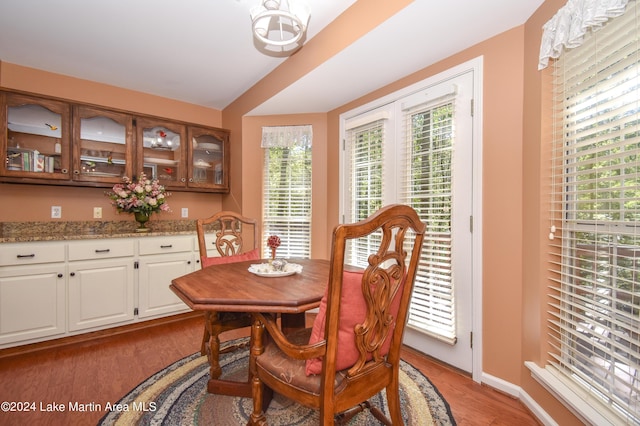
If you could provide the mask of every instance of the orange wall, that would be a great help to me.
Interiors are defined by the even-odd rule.
[[[111,86],[28,68],[8,63],[0,63],[0,88],[17,90],[74,101],[194,123],[208,126],[221,127],[221,111]],[[117,214],[104,194],[105,189],[72,187],[59,187],[44,185],[0,184],[0,221],[50,221],[50,209],[52,205],[62,206],[62,220],[93,220],[93,207],[103,207],[103,220],[132,220],[131,215]],[[222,199],[221,194],[202,194],[173,192],[167,202],[171,208],[172,212],[155,215],[152,220],[180,219],[181,208],[185,207],[189,208],[189,218],[206,217],[221,209]],[[235,139],[231,134],[231,144]]]
[[[85,103],[130,111],[221,128],[221,111],[140,92],[57,74],[50,73],[0,61],[0,87],[9,89],[18,90]]]

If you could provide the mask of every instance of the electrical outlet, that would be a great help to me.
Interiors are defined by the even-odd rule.
[[[62,211],[61,206],[51,206],[51,218],[53,218],[58,219],[62,217]]]
[[[188,218],[188,208],[182,208],[181,211],[181,217],[184,218]]]
[[[98,218],[96,219],[102,218],[102,208],[100,207],[94,207],[93,210],[93,218]]]

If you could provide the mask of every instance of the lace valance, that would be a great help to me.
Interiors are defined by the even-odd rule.
[[[625,11],[627,3],[635,0],[569,0],[543,27],[543,34],[541,44],[538,69],[541,70],[547,67],[549,59],[559,57],[563,50],[573,48],[581,45],[585,34],[602,26],[611,18],[622,15]]]
[[[271,126],[262,128],[262,140],[261,147],[266,148],[270,148],[279,147],[283,148],[302,147],[310,147],[312,144],[312,125],[302,125],[300,126]]]

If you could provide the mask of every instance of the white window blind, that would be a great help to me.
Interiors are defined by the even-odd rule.
[[[454,104],[455,93],[450,93],[428,103],[408,107],[403,110],[403,132],[402,164],[403,176],[401,181],[400,196],[401,201],[412,206],[427,226],[421,255],[421,259],[410,308],[408,325],[452,344],[456,342],[455,304],[454,297],[454,278],[452,274],[452,229],[451,225],[452,203],[453,152],[454,144],[453,130]]]
[[[601,405],[615,423],[640,424],[640,337],[640,52],[638,27],[639,17],[636,2],[629,2],[626,14],[614,19],[597,31],[588,32],[581,47],[564,52],[554,64],[555,129],[552,156],[550,247],[551,252],[549,310],[550,371],[579,389],[591,403]]]
[[[385,119],[371,117],[373,121],[359,120],[354,123],[357,127],[347,128],[345,146],[350,160],[347,165],[347,186],[350,192],[350,204],[346,210],[346,223],[353,223],[365,219],[383,206],[384,165],[383,147],[385,139]],[[349,264],[366,267],[368,255],[372,253],[379,244],[380,234],[373,234],[366,237],[349,241],[347,249],[347,258]]]
[[[277,251],[277,256],[285,258],[309,258],[311,253],[311,126],[285,126],[276,128],[263,128],[264,165],[263,194],[263,257],[267,258],[271,256],[270,248],[265,244],[269,235],[277,235],[281,240],[281,244]]]

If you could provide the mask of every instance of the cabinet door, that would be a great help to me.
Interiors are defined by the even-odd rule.
[[[65,263],[52,263],[54,264],[11,267],[4,267],[0,269],[0,346],[13,346],[12,343],[33,340],[65,333],[66,305],[65,270]]]
[[[132,179],[133,163],[133,120],[131,116],[110,111],[80,106],[74,108],[74,116],[73,120],[74,132],[73,180],[84,182],[94,182],[103,183],[107,186],[122,182],[122,178],[126,176]]]
[[[134,261],[130,258],[116,258],[103,260],[70,262],[69,267],[69,330],[73,331],[122,323],[134,320]]]
[[[177,254],[141,256],[139,262],[139,307],[138,314],[139,318],[176,313],[189,310],[188,306],[181,301],[169,287],[173,279],[194,271],[193,253],[177,253]]]
[[[143,118],[137,118],[136,123],[137,147],[137,171],[143,170],[148,178],[157,180],[167,188],[186,188],[186,149],[185,145],[186,137],[185,126],[175,123]]]
[[[4,161],[0,161],[0,176],[19,178],[31,178],[53,180],[70,180],[70,107],[65,103],[9,93],[0,93],[0,151],[6,155]]]
[[[188,188],[214,190],[210,192],[229,192],[229,133],[223,130],[203,128],[190,126],[188,130],[189,149]]]

